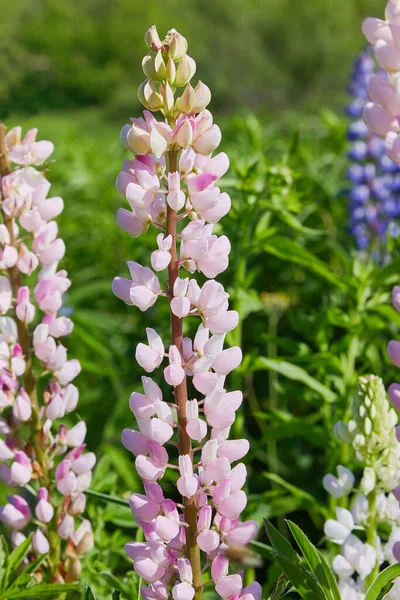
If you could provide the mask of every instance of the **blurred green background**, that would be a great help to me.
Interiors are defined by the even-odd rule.
[[[18,124],[39,127],[39,139],[52,139],[56,148],[48,176],[53,183],[52,194],[65,198],[65,208],[58,227],[68,246],[64,265],[74,282],[65,300],[76,326],[68,342],[70,353],[81,360],[83,371],[78,380],[81,393],[79,413],[88,423],[88,445],[100,458],[92,487],[97,492],[126,498],[141,485],[132,466],[132,458],[120,443],[121,428],[135,426],[127,403],[131,392],[140,389],[141,370],[134,363],[134,350],[149,325],[167,336],[168,316],[162,301],[145,314],[121,304],[111,293],[111,281],[116,274],[126,275],[126,259],[148,264],[150,251],[155,248],[155,232],[134,240],[117,228],[114,214],[125,202],[113,185],[127,151],[119,143],[119,128],[141,110],[135,92],[142,79],[141,60],[146,52],[143,37],[149,26],[156,23],[161,36],[173,26],[189,39],[189,54],[197,61],[197,74],[213,91],[212,109],[223,132],[222,149],[229,153],[233,165],[222,186],[232,195],[233,210],[215,230],[228,233],[232,241],[231,265],[222,278],[242,319],[242,326],[227,341],[242,344],[246,359],[228,385],[243,388],[246,398],[233,434],[250,437],[248,518],[271,518],[285,531],[283,518],[290,514],[318,544],[322,542],[322,526],[330,508],[321,484],[322,476],[343,458],[331,432],[334,423],[346,411],[360,373],[375,372],[389,382],[396,377],[385,356],[386,341],[395,335],[399,320],[391,307],[378,308],[389,299],[390,286],[397,282],[398,263],[378,268],[365,257],[357,259],[354,241],[347,232],[346,167],[346,119],[342,116],[351,65],[364,46],[360,23],[366,15],[383,15],[384,2],[377,0],[201,0],[144,2],[136,0],[12,0],[0,21],[0,118],[10,127]],[[128,508],[93,498],[88,509],[95,526],[97,551],[88,556],[84,573],[100,600],[108,598],[118,585],[125,598],[134,598],[138,584],[123,553],[123,542],[138,535]],[[271,561],[269,569],[256,572],[267,596],[280,572]]]
[[[325,104],[340,109],[352,59],[364,43],[359,29],[362,19],[369,14],[383,14],[384,4],[381,0],[271,0],[185,0],[156,0],[149,2],[130,0],[14,0],[3,10],[0,25],[0,111],[3,116],[19,111],[30,114],[47,110],[66,110],[89,106],[100,106],[110,116],[121,120],[138,109],[135,91],[143,76],[139,65],[144,54],[143,33],[155,22],[161,35],[174,26],[190,40],[189,52],[197,61],[199,78],[205,81],[213,91],[213,109],[226,113],[234,113],[242,109],[264,113],[268,110],[281,111],[285,109],[296,111]]]

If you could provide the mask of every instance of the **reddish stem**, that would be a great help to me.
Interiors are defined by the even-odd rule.
[[[194,496],[183,500],[185,522],[189,525],[186,529],[186,555],[191,564],[193,575],[193,586],[195,590],[195,600],[202,600],[203,596],[200,550],[196,540],[197,536],[197,509]],[[187,384],[185,376],[181,384],[176,387],[174,393],[178,416],[178,447],[180,455],[191,455],[191,440],[186,431],[187,418],[186,420]],[[171,250],[171,260],[168,269],[169,292],[173,294],[174,284],[179,275],[179,261],[177,257],[176,239],[177,235],[176,229],[178,220],[177,213],[167,205],[167,228],[166,235],[171,235],[173,240]],[[183,342],[183,320],[175,315],[170,311],[171,321],[172,344],[176,346],[183,358],[182,346]],[[169,151],[169,172],[174,172],[178,170],[178,151]]]

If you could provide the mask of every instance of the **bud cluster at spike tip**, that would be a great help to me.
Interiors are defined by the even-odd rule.
[[[363,23],[362,29],[366,38],[373,46],[376,59],[381,68],[386,72],[386,78],[379,75],[371,77],[368,83],[368,90],[370,101],[366,105],[364,111],[364,119],[369,129],[379,136],[385,139],[386,148],[389,156],[395,163],[400,164],[400,122],[398,118],[400,114],[400,2],[396,0],[390,0],[386,3],[385,20],[369,17]]]
[[[59,236],[55,218],[63,211],[63,200],[59,197],[48,197],[50,186],[44,171],[36,168],[46,163],[54,148],[50,141],[36,141],[37,129],[31,129],[21,140],[21,127],[14,127],[5,137],[7,171],[1,176],[1,207],[3,222],[0,227],[0,478],[8,486],[19,489],[0,509],[0,519],[11,531],[12,545],[18,546],[32,533],[32,545],[28,558],[33,559],[35,555],[60,552],[60,564],[53,566],[46,559],[40,569],[49,569],[52,580],[60,583],[78,580],[80,573],[80,556],[92,548],[93,540],[90,522],[79,517],[85,512],[86,497],[84,493],[91,483],[91,472],[96,460],[93,453],[85,451],[86,425],[82,420],[69,429],[59,420],[76,409],[79,397],[79,390],[72,382],[82,369],[76,359],[68,360],[67,350],[59,338],[69,335],[74,327],[72,321],[62,314],[63,295],[71,285],[67,272],[58,268],[59,261],[64,258],[65,244]],[[36,382],[40,377],[45,384],[42,396],[37,397]],[[29,495],[23,489],[29,485]]]
[[[362,118],[363,109],[368,99],[368,82],[374,75],[376,71],[376,64],[369,48],[360,54],[354,64],[348,91],[352,98],[346,107],[346,113],[351,119],[347,131],[347,135],[350,145],[348,156],[351,164],[347,172],[347,177],[352,186],[349,193],[350,230],[356,241],[359,250],[370,248],[379,249],[379,243],[385,244],[388,232],[392,237],[397,237],[399,232],[397,221],[400,215],[400,167],[388,157],[384,141],[368,129]],[[379,76],[385,77],[384,73],[380,71]]]
[[[338,504],[331,518],[326,521],[324,531],[328,540],[341,547],[331,566],[337,576],[342,600],[364,600],[371,581],[385,563],[394,564],[400,560],[400,443],[396,435],[397,415],[387,398],[382,380],[374,375],[359,377],[358,387],[352,406],[353,418],[347,423],[339,422],[335,427],[335,435],[343,443],[352,445],[357,460],[363,467],[362,477],[357,485],[354,473],[343,465],[337,465],[336,474],[327,474],[323,480],[323,487]],[[384,598],[398,600],[400,589],[400,578]]]
[[[232,572],[227,554],[228,546],[245,546],[257,533],[255,521],[241,521],[240,516],[247,503],[245,491],[246,467],[240,461],[250,449],[247,439],[228,439],[235,415],[242,402],[242,392],[225,390],[225,377],[240,364],[243,356],[239,347],[223,349],[225,336],[238,325],[238,312],[229,309],[228,296],[221,284],[212,279],[228,268],[230,245],[227,237],[214,235],[213,227],[230,209],[230,197],[219,189],[216,182],[228,171],[229,161],[224,152],[211,156],[221,141],[221,132],[206,107],[211,97],[209,89],[200,82],[194,87],[189,84],[197,65],[187,54],[187,40],[173,29],[162,42],[154,26],[145,34],[149,52],[142,63],[147,79],[139,90],[139,97],[145,107],[144,118],[134,118],[121,131],[121,141],[135,156],[124,162],[116,186],[128,202],[130,209],[119,208],[117,220],[122,229],[133,236],[138,236],[153,225],[160,230],[156,247],[149,258],[151,267],[128,261],[130,278],[116,277],[113,283],[113,292],[127,304],[145,311],[164,298],[169,301],[172,319],[200,319],[194,338],[184,338],[180,349],[151,328],[146,329],[146,340],[136,347],[136,360],[146,373],[142,378],[143,393],[133,392],[129,405],[136,419],[137,429],[125,429],[122,435],[123,445],[134,454],[136,471],[143,480],[144,492],[131,494],[130,505],[134,518],[143,530],[145,542],[128,542],[125,553],[133,560],[134,569],[144,581],[141,591],[143,600],[163,599],[186,600],[203,597],[201,585],[196,587],[195,571],[208,570],[217,594],[225,600],[261,600],[261,588],[257,582],[245,587],[242,573]],[[195,539],[201,562],[195,565],[187,547],[188,525],[181,505],[165,497],[160,481],[173,461],[179,470],[177,488],[184,504],[190,503],[195,509]],[[189,441],[190,450],[177,456],[176,446],[182,434],[176,408],[171,401],[187,377],[190,391],[183,408],[185,419],[184,434]],[[156,273],[168,270],[172,263],[177,264],[178,274],[171,289],[163,289]],[[180,232],[175,236],[167,234],[166,215],[172,211],[177,217]],[[157,383],[147,375],[162,367],[168,393],[166,397]],[[207,280],[201,287],[190,274],[200,272]],[[157,120],[150,111],[161,111],[165,119]],[[176,171],[170,168],[171,154],[176,160]],[[177,238],[178,252],[176,257],[173,236]],[[185,88],[175,100],[175,93],[179,87]]]

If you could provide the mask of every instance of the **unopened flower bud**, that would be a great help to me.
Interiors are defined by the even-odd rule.
[[[71,503],[70,506],[68,510],[69,514],[74,515],[78,515],[83,513],[85,509],[86,505],[86,497],[84,493],[81,492],[80,491]]]
[[[182,96],[178,98],[175,104],[176,109],[183,114],[187,114],[191,112],[195,101],[195,94],[192,86],[188,83]]]
[[[343,443],[348,444],[352,442],[352,437],[349,432],[347,425],[342,421],[338,421],[334,426],[334,430],[333,431],[336,438]]]
[[[138,93],[138,97],[144,106],[150,110],[156,111],[163,107],[164,102],[162,96],[155,87],[154,83],[150,80],[146,80],[144,83],[139,86]]]
[[[92,531],[86,532],[82,539],[79,543],[76,549],[77,554],[80,555],[86,554],[88,552],[93,548],[94,544],[94,537]]]
[[[169,39],[169,48],[168,53],[170,57],[174,60],[178,60],[183,57],[186,53],[188,48],[188,44],[186,38],[176,31],[172,30],[168,32],[167,39]]]
[[[209,88],[203,82],[199,81],[194,89],[195,97],[194,105],[191,110],[196,113],[203,111],[207,107],[211,100],[211,92]]]
[[[145,75],[148,79],[155,79],[156,77],[156,73],[154,63],[154,56],[150,52],[143,58],[142,63],[142,68]]]
[[[188,55],[184,55],[180,61],[176,71],[175,84],[176,86],[181,87],[185,86],[191,79],[194,75],[196,71],[196,64],[194,60],[190,57]]]
[[[152,50],[156,52],[161,48],[162,44],[158,34],[157,29],[155,25],[154,25],[149,28],[145,35],[145,42],[148,47]]]
[[[363,476],[361,482],[361,488],[363,492],[366,496],[371,493],[374,488],[375,488],[376,482],[376,474],[374,469],[370,467],[366,467],[364,470]]]
[[[162,54],[161,50],[159,50],[156,55],[154,61],[154,68],[156,75],[155,79],[159,81],[162,81],[166,79],[166,67]]]
[[[168,112],[173,108],[174,104],[174,95],[172,91],[171,87],[167,81],[164,86],[160,86],[160,92],[162,93],[163,101],[164,106]]]
[[[81,564],[79,559],[75,558],[73,558],[71,562],[71,564],[66,574],[65,579],[66,583],[71,583],[79,579],[80,578],[82,569]]]
[[[171,85],[174,84],[176,75],[176,67],[174,61],[169,56],[166,71],[166,78],[167,80]]]

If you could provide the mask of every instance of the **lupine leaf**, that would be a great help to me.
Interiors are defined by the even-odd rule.
[[[0,589],[3,591],[5,588],[7,578],[8,564],[8,545],[3,535],[0,538]]]
[[[19,598],[23,599],[28,598],[38,598],[55,596],[58,594],[64,593],[72,591],[78,591],[81,585],[77,584],[40,584],[28,589],[22,589],[16,590],[10,593],[7,592],[7,600],[11,600],[15,598]],[[95,600],[93,595],[91,600]]]
[[[275,359],[271,359],[264,357],[259,357],[254,360],[251,368],[255,371],[266,369],[281,374],[289,379],[302,382],[308,387],[318,393],[328,402],[334,402],[336,399],[336,394],[316,379],[307,373],[307,371],[296,365],[283,360]]]
[[[365,600],[379,600],[381,596],[380,595],[383,590],[389,583],[393,582],[396,578],[400,576],[400,564],[398,563],[388,567],[377,576],[376,580],[372,584],[368,590],[366,595]],[[385,590],[385,594],[386,592],[389,590]]]
[[[277,551],[275,557],[277,561],[297,591],[304,600],[327,600],[313,576],[302,564],[299,557],[293,549],[289,541],[266,519],[265,524],[269,538],[273,547]]]
[[[96,598],[90,586],[88,585],[85,587],[83,600],[96,600]]]
[[[344,280],[332,272],[331,267],[316,257],[316,256],[294,241],[287,237],[276,235],[268,240],[263,247],[265,251],[281,259],[302,265],[327,280],[341,289],[346,290],[347,286]]]
[[[304,533],[296,524],[291,521],[287,521],[288,526],[298,545],[307,563],[317,579],[327,598],[331,600],[341,600],[340,592],[339,591],[336,580],[330,568],[322,555],[312,543],[308,539]]]

